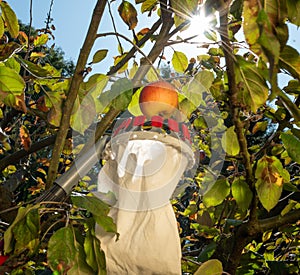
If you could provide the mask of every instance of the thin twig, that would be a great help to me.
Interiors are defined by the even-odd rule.
[[[161,77],[154,67],[152,62],[144,52],[134,43],[128,38],[125,36],[119,33],[115,32],[106,32],[108,33],[103,33],[97,34],[97,38],[107,36],[114,36],[123,38],[123,39],[132,44],[135,49],[141,54],[143,55],[143,56],[148,62],[153,69],[155,73],[159,80]]]
[[[198,262],[189,258],[185,257],[182,257],[182,260],[189,262],[190,262],[199,266],[203,265],[202,264],[202,262]]]
[[[112,14],[110,1],[108,1],[108,9],[110,17],[112,22],[113,28],[115,33],[117,33],[117,30],[114,19]],[[122,55],[124,54],[122,45],[120,40],[118,36],[116,36],[117,42],[118,42],[121,54]]]

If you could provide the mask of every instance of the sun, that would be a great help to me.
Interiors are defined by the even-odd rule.
[[[214,39],[217,39],[216,35],[214,31],[214,29],[218,28],[219,24],[218,25],[217,18],[218,18],[217,14],[211,15],[206,16],[204,10],[200,8],[195,15],[191,16],[189,19],[190,22],[188,28],[183,32],[185,38],[194,37],[190,40],[193,42],[208,42]]]

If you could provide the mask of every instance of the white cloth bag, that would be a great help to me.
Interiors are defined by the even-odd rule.
[[[189,147],[182,141],[169,136],[160,136],[155,139],[149,140],[149,133],[145,133],[132,139],[127,135],[121,135],[112,146],[113,158],[109,159],[99,173],[98,182],[98,191],[103,192],[112,191],[116,194],[117,202],[110,212],[110,216],[114,219],[117,226],[117,230],[120,236],[117,242],[115,235],[103,231],[101,227],[96,227],[96,233],[101,242],[101,246],[105,253],[108,274],[181,274],[181,250],[177,222],[169,200],[177,184],[187,167],[192,157],[192,153]]]

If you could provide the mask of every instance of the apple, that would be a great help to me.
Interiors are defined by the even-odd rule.
[[[10,256],[0,255],[0,266],[2,266],[8,258]]]
[[[149,119],[154,116],[158,115],[167,118],[171,117],[173,113],[177,110],[178,102],[178,94],[174,86],[167,82],[162,80],[154,82],[147,85],[143,88],[140,94],[139,101],[140,108],[143,114]]]

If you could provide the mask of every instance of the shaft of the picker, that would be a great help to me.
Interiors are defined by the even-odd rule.
[[[54,182],[53,186],[37,199],[37,202],[48,201],[55,201],[57,202],[64,201],[66,197],[70,194],[73,188],[84,175],[86,175],[99,159],[99,157],[104,150],[107,143],[109,139],[109,136],[105,135],[99,141],[95,143],[95,145],[90,148],[85,152],[80,154],[74,161],[70,169],[63,174]]]

